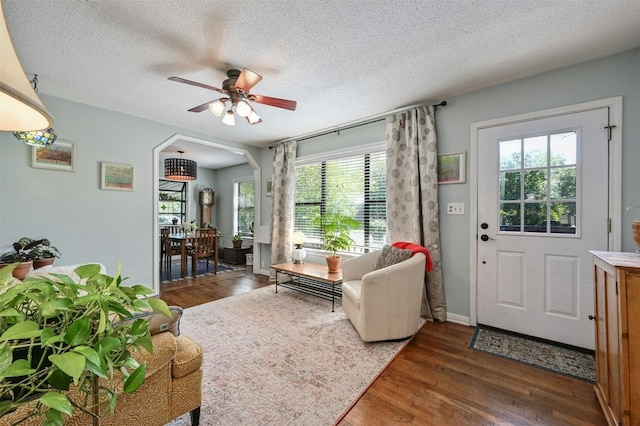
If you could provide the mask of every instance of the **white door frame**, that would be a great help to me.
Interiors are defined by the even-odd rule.
[[[470,183],[470,295],[470,306],[469,325],[477,326],[477,296],[478,274],[477,268],[478,250],[477,228],[478,164],[478,138],[480,130],[488,128],[506,125],[521,122],[546,118],[554,116],[575,113],[602,108],[609,108],[609,117],[610,125],[616,125],[611,134],[611,139],[609,143],[609,207],[608,211],[611,222],[611,231],[608,237],[608,249],[612,251],[619,251],[621,246],[621,203],[622,155],[622,96],[604,99],[517,115],[479,122],[471,123],[471,137],[469,169]]]

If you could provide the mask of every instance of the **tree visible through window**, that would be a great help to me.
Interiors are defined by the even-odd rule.
[[[504,141],[500,141],[500,231],[522,232],[576,234],[577,216],[577,131],[565,132]]]
[[[352,232],[352,237],[357,243],[351,250],[355,252],[365,252],[372,248],[378,248],[385,244],[386,228],[386,157],[384,151],[296,166],[295,215],[295,229],[305,233],[305,247],[321,248],[321,229],[311,226],[311,221],[316,215],[331,212],[350,216],[362,222],[360,228]]]

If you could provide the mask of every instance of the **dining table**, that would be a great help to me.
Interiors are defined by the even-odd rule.
[[[186,275],[187,265],[187,246],[194,243],[197,239],[195,233],[177,233],[175,234],[170,234],[168,238],[172,243],[176,243],[180,245],[181,267],[181,276],[183,279]],[[218,257],[218,245],[217,236],[214,236],[214,242],[215,252],[214,257],[217,264]]]

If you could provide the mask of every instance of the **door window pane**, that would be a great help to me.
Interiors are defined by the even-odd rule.
[[[569,199],[576,200],[576,167],[563,167],[558,168],[552,169],[550,173],[551,177],[550,194],[551,199]]]
[[[524,193],[525,199],[532,200],[542,200],[546,199],[547,193],[547,184],[546,169],[544,170],[529,170],[524,172]]]
[[[524,168],[539,167],[547,167],[547,136],[536,136],[538,137],[524,138]]]
[[[509,200],[521,200],[521,174],[520,170],[515,172],[504,172],[500,173],[500,200],[508,201]]]
[[[524,203],[524,232],[547,232],[547,228],[546,224],[547,220],[547,203]]]
[[[500,170],[521,169],[521,155],[522,147],[520,139],[513,140],[501,141],[499,145],[500,166]]]
[[[500,206],[500,230],[504,231],[521,232],[521,222],[520,203],[502,203]]]
[[[576,234],[576,202],[553,202],[551,205],[551,214],[550,231],[551,233],[572,234]]]
[[[551,164],[553,166],[573,165],[576,164],[577,152],[577,133],[574,131],[568,132],[550,135],[550,142]]]

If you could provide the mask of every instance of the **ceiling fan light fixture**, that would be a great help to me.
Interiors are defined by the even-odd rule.
[[[251,112],[253,112],[252,108],[251,107],[246,101],[242,100],[241,100],[237,102],[236,110],[237,114],[241,117],[245,117],[249,116]]]
[[[217,117],[220,117],[225,108],[225,103],[222,99],[218,99],[218,100],[209,104],[209,108],[212,113]]]
[[[235,117],[233,112],[231,109],[227,111],[227,112],[222,120],[223,123],[230,126],[234,126],[235,124]]]
[[[249,124],[257,124],[261,122],[262,122],[261,118],[253,109],[250,114],[246,117]]]

